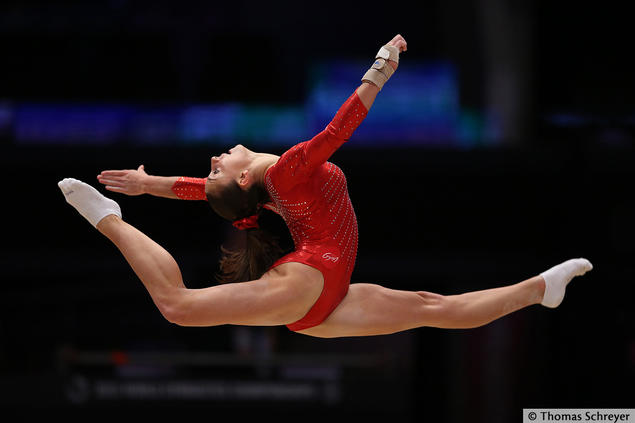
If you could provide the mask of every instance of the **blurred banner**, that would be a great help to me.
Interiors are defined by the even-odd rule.
[[[0,130],[11,137],[18,145],[35,144],[106,145],[120,143],[134,145],[176,145],[246,143],[260,147],[285,147],[310,138],[326,126],[342,103],[360,83],[359,76],[366,67],[367,63],[338,61],[317,64],[311,68],[309,93],[303,104],[274,105],[270,104],[220,103],[176,105],[151,105],[115,103],[5,103],[0,106]],[[461,109],[456,69],[449,62],[410,64],[391,79],[391,87],[378,97],[370,114],[354,135],[355,140],[364,141],[363,146],[422,146],[469,147],[479,144],[486,138],[490,143],[496,140],[496,128],[486,127],[483,113]]]

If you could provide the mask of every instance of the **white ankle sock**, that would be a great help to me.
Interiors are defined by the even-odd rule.
[[[73,206],[76,210],[94,226],[105,217],[113,214],[121,217],[122,215],[118,203],[104,196],[91,186],[81,181],[71,178],[66,178],[57,183],[64,195],[67,202]]]
[[[545,280],[545,291],[541,305],[551,308],[555,308],[561,303],[564,297],[567,284],[576,276],[580,276],[591,270],[593,267],[589,261],[583,258],[571,259],[555,266],[540,274]]]

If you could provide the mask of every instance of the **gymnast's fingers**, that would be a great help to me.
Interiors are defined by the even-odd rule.
[[[128,170],[105,170],[100,173],[100,176],[124,176],[130,171]]]
[[[101,184],[114,187],[124,187],[124,181],[119,179],[104,178],[102,177],[103,178],[98,178],[98,180]]]
[[[106,185],[105,188],[106,190],[114,192],[126,194],[128,193],[126,188],[124,187],[120,187],[116,186]]]

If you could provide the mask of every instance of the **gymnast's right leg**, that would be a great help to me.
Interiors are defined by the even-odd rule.
[[[180,291],[184,286],[180,270],[172,256],[165,250],[148,237],[132,226],[122,220],[120,208],[116,202],[104,196],[91,186],[75,179],[67,178],[58,183],[67,201],[99,231],[115,244],[149,292],[155,304],[164,316],[170,321],[175,320],[174,313],[174,299],[178,298]]]
[[[59,186],[69,203],[98,230],[118,248],[148,291],[157,307],[168,321],[185,326],[212,326],[226,324],[262,325],[279,325],[291,323],[300,319],[315,300],[309,294],[314,285],[304,280],[296,281],[273,275],[253,281],[221,285],[198,289],[186,289],[179,267],[173,257],[162,247],[136,228],[122,220],[120,208],[116,202],[104,196],[91,186],[75,179],[68,178],[59,182]]]
[[[419,292],[395,290],[372,284],[351,284],[348,293],[340,304],[322,324],[299,332],[309,335],[320,337],[337,337],[362,336],[388,334],[424,326],[453,329],[479,327],[513,312],[534,304],[541,304],[549,308],[557,307],[563,299],[567,284],[576,276],[580,276],[593,268],[587,259],[572,259],[555,266],[539,275],[518,283],[497,288],[446,296],[428,292]]]

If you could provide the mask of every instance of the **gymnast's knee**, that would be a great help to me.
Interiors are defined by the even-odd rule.
[[[175,289],[161,295],[157,295],[153,298],[156,305],[162,315],[168,322],[181,326],[188,326],[188,307],[186,303],[186,298],[184,294],[184,288],[175,288]]]
[[[445,327],[451,322],[457,319],[460,307],[452,296],[446,296],[434,293],[422,291],[416,292],[420,299],[420,305],[419,309],[423,325],[431,327]]]

